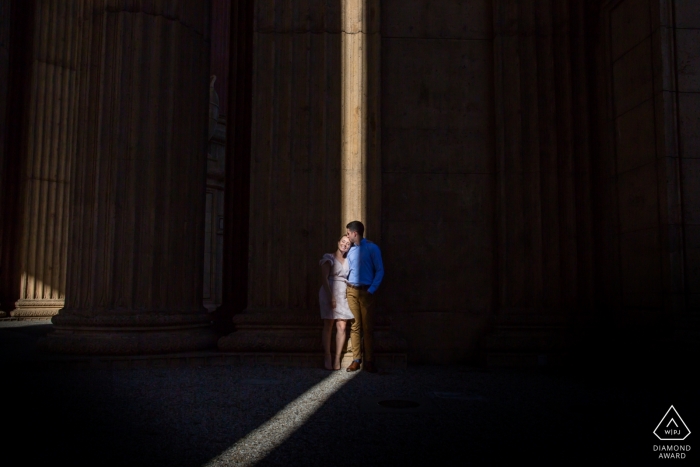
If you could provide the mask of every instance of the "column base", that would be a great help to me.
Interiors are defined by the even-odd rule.
[[[299,366],[301,361],[310,361],[323,363],[323,348],[321,339],[322,321],[317,313],[306,311],[278,310],[249,310],[233,317],[236,330],[232,333],[219,339],[218,344],[219,351],[237,353],[251,361]],[[374,347],[377,364],[384,363],[387,367],[406,368],[406,341],[389,331],[390,321],[382,314],[375,317]],[[346,367],[352,360],[351,343],[348,339],[341,366]],[[331,341],[333,354],[336,338],[332,336]],[[309,355],[319,355],[315,359],[307,360]]]
[[[15,309],[10,312],[10,317],[50,318],[58,314],[59,310],[64,307],[64,300],[19,299],[15,304]]]
[[[255,352],[268,353],[273,352],[296,353],[311,353],[323,351],[321,336],[322,321],[318,315],[305,311],[277,310],[247,310],[246,312],[233,316],[233,322],[236,330],[228,335],[220,338],[218,342],[219,350],[227,352]]]
[[[88,355],[139,355],[173,353],[215,349],[217,337],[206,314],[174,314],[126,312],[113,312],[101,314],[97,316],[82,316],[78,313],[62,312],[52,318],[54,330],[38,343],[39,349],[46,352],[61,354]]]
[[[572,333],[566,316],[554,314],[534,314],[530,315],[524,314],[503,314],[496,316],[492,332],[485,336],[482,342],[482,350],[485,361],[486,367],[561,367],[569,361],[571,349],[575,346],[575,338]]]

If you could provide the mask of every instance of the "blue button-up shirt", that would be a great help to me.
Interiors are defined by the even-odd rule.
[[[384,276],[384,270],[380,250],[377,245],[363,238],[358,245],[353,245],[347,255],[350,270],[348,280],[349,283],[356,286],[365,285],[369,286],[368,292],[373,293],[377,290]]]

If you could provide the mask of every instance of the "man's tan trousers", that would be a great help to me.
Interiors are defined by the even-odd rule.
[[[348,287],[347,290],[347,298],[349,307],[354,316],[354,322],[351,327],[351,331],[350,335],[352,346],[353,356],[353,360],[374,361],[373,348],[373,341],[375,297],[367,291]],[[363,341],[364,353],[364,358],[363,360],[361,345],[361,332]]]

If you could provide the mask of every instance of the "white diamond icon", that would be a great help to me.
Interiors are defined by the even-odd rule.
[[[676,441],[685,440],[690,433],[690,431],[685,423],[682,419],[672,404],[653,432],[659,440],[668,441]]]

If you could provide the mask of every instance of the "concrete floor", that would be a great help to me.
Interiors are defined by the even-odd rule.
[[[547,371],[490,370],[466,366],[416,366],[373,374],[264,366],[226,366],[138,369],[57,369],[49,367],[25,366],[23,362],[42,357],[34,351],[34,342],[52,328],[47,322],[4,321],[0,323],[0,351],[2,355],[2,430],[0,454],[22,460],[16,465],[43,465],[60,461],[72,466],[117,465],[121,466],[326,465],[516,465],[530,460],[546,465],[587,465],[617,462],[626,465],[655,465],[661,462],[653,446],[663,444],[695,445],[693,433],[682,443],[660,442],[652,433],[672,403],[692,432],[700,429],[698,386],[691,379],[698,368],[656,363],[634,365],[618,360]],[[691,448],[684,463],[697,465],[698,453]]]

